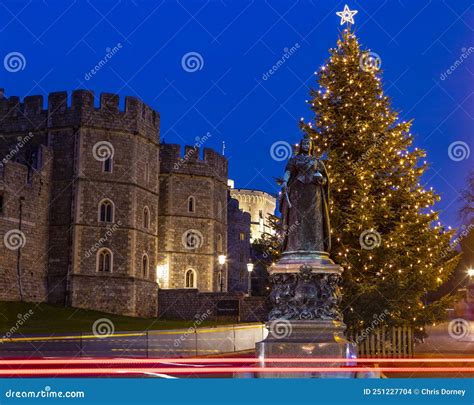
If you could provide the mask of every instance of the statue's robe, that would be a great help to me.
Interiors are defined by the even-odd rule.
[[[288,162],[286,169],[291,174],[287,184],[287,196],[281,194],[280,209],[282,216],[282,223],[284,235],[283,242],[283,252],[330,252],[330,234],[329,211],[328,203],[329,199],[329,180],[325,166],[321,161],[310,155],[299,154],[291,158]],[[318,184],[315,175],[318,171],[325,180],[325,185]],[[287,197],[290,202],[291,208],[288,203]]]

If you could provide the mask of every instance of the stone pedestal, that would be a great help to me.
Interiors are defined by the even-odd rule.
[[[354,364],[350,360],[355,358],[354,348],[344,337],[345,328],[339,306],[341,299],[339,284],[341,279],[342,268],[334,263],[325,252],[289,252],[284,254],[281,260],[271,268],[270,275],[272,283],[272,291],[270,297],[273,307],[269,315],[269,320],[266,325],[269,333],[267,338],[257,344],[256,349],[261,366],[272,367],[335,367]],[[291,377],[321,378],[325,377],[338,378],[355,378],[354,373],[309,372],[307,373],[261,373],[260,378]],[[297,358],[327,358],[348,359],[348,361],[339,363],[299,363]],[[274,363],[265,359],[288,358],[288,363]]]

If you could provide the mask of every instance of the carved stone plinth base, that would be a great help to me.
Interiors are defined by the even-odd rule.
[[[270,367],[339,367],[355,365],[355,347],[346,340],[344,334],[345,328],[339,306],[341,299],[340,286],[342,268],[334,263],[324,252],[289,252],[284,254],[279,262],[270,269],[272,288],[270,299],[272,306],[266,326],[268,330],[268,337],[256,345],[256,352],[261,366]],[[306,371],[308,372],[270,373],[260,373],[259,378],[360,378],[372,376],[370,372],[356,375],[352,372],[318,372]],[[298,359],[317,359],[319,358],[347,359],[347,361],[326,363],[310,362],[298,362]],[[271,362],[271,358],[286,358],[289,362],[279,363]]]

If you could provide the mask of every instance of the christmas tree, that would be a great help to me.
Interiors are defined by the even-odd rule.
[[[411,121],[401,121],[390,100],[382,90],[380,60],[377,55],[362,49],[355,34],[348,27],[343,31],[335,49],[331,49],[328,62],[316,72],[319,88],[311,92],[310,107],[314,114],[312,122],[300,122],[301,129],[310,135],[319,154],[326,153],[331,190],[331,219],[333,247],[331,255],[336,262],[344,267],[344,299],[343,304],[344,318],[350,329],[356,332],[369,326],[375,317],[385,313],[383,320],[388,326],[411,325],[421,334],[425,325],[443,317],[450,298],[445,296],[433,302],[427,302],[428,293],[436,289],[449,278],[458,260],[457,253],[448,247],[454,231],[444,228],[438,221],[438,213],[431,208],[440,197],[432,190],[423,188],[421,177],[427,168],[424,151],[412,146]]]

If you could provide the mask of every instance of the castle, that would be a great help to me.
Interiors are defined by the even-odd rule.
[[[69,99],[66,92],[50,93],[44,110],[42,96],[0,98],[0,238],[0,300],[20,300],[36,302],[47,302],[134,316],[156,316],[158,288],[197,288],[203,292],[226,291],[228,282],[227,265],[219,263],[218,258],[227,253],[227,159],[207,147],[201,154],[198,146],[187,146],[182,152],[179,145],[160,144],[160,114],[136,98],[126,96],[123,110],[119,106],[119,95],[101,93],[99,107],[95,106],[94,94],[90,91],[76,90]]]
[[[263,234],[271,234],[275,231],[271,227],[267,217],[270,215],[274,215],[276,208],[276,198],[264,191],[250,189],[234,188],[234,184],[232,180],[229,180],[230,192],[231,197],[238,201],[240,209],[247,213],[249,213],[251,217],[251,241],[262,238]]]

